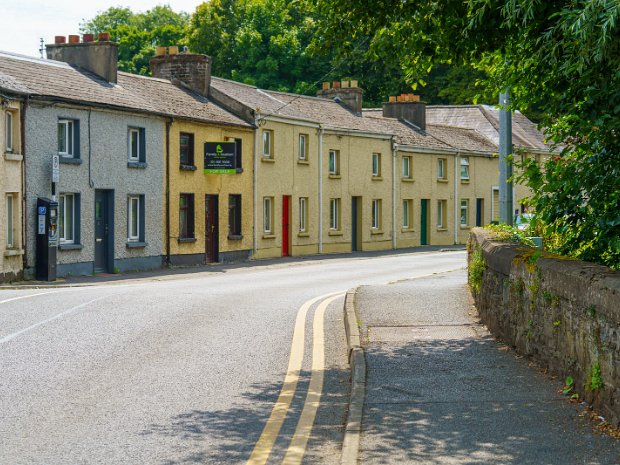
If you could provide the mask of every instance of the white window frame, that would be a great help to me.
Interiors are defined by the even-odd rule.
[[[76,224],[75,223],[75,195],[72,193],[61,193],[59,196],[59,222],[63,222],[58,225],[59,241],[64,244],[73,244],[75,241]],[[71,234],[69,238],[67,238],[67,218],[69,215],[71,219],[71,228],[69,228]],[[69,212],[66,206],[67,198],[71,198],[71,208]],[[60,216],[62,210],[62,218]]]
[[[381,175],[381,154],[377,153],[373,153],[372,156],[372,176],[375,177],[380,177]]]
[[[460,226],[465,227],[469,226],[469,199],[461,199],[460,204]],[[465,213],[465,224],[463,221],[463,213]]]
[[[273,197],[263,197],[263,230],[265,234],[273,234]]]
[[[307,231],[308,207],[308,198],[300,197],[299,200],[299,232],[303,233]]]
[[[14,218],[14,209],[15,199],[13,194],[6,194],[6,218],[7,222],[6,237],[6,248],[10,249],[11,248],[15,247],[15,243]]]
[[[329,175],[338,175],[339,173],[339,159],[338,161],[339,155],[338,157],[339,152],[336,150],[329,150],[329,157],[328,161]]]
[[[5,114],[5,152],[13,152],[13,113],[7,110]]]
[[[470,179],[470,175],[469,168],[470,167],[469,162],[469,158],[467,157],[461,157],[460,160],[460,176],[461,180],[468,180]],[[463,174],[464,169],[466,173],[465,177]]]
[[[263,158],[273,158],[273,150],[272,131],[270,130],[264,129],[262,134],[263,148]]]
[[[377,230],[381,230],[381,199],[372,199],[371,222],[371,228]]]
[[[308,159],[308,145],[307,147],[308,139],[308,135],[306,134],[299,134],[298,148],[299,152],[298,156],[300,161],[307,161]]]
[[[134,162],[140,162],[140,154],[141,150],[140,143],[140,129],[136,128],[128,128],[128,157],[129,161]],[[133,149],[133,145],[132,143],[134,135],[136,139],[136,152],[134,156]]]
[[[447,212],[444,211],[447,206],[447,201],[445,200],[437,200],[437,228],[440,229],[445,229],[446,225],[444,223],[444,217],[448,218],[447,217]]]
[[[403,229],[409,229],[411,228],[412,210],[413,203],[411,199],[403,199]]]
[[[74,145],[75,139],[75,124],[74,120],[66,119],[59,119],[58,122],[58,127],[63,126],[64,137],[66,146],[64,151],[61,150],[60,143],[60,139],[58,142],[58,154],[63,157],[72,158],[75,156],[75,149]]]
[[[403,156],[402,161],[402,177],[406,179],[410,179],[411,177],[411,156]]]
[[[128,197],[128,236],[127,238],[129,242],[139,242],[141,234],[140,213],[141,201],[140,196],[134,195]],[[134,217],[136,222],[136,235],[132,234],[132,228]],[[134,203],[135,205],[135,212],[134,209]]]
[[[330,230],[338,231],[340,228],[340,223],[339,219],[340,211],[339,213],[340,207],[340,198],[334,198],[330,200]]]
[[[438,179],[446,179],[446,159],[442,158],[438,158],[437,169],[437,175]]]

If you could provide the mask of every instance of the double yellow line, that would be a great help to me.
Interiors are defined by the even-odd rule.
[[[305,324],[308,311],[318,301],[322,301],[315,311],[313,325],[312,373],[305,402],[295,432],[283,461],[283,465],[296,465],[301,463],[310,435],[322,393],[324,374],[324,316],[326,308],[336,299],[340,297],[345,293],[340,292],[322,295],[309,300],[302,305],[298,311],[295,324],[288,367],[282,389],[269,418],[257,443],[246,465],[264,465],[268,459],[289,409],[296,390],[303,361],[305,338]]]

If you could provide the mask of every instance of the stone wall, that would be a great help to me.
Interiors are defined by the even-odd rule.
[[[470,284],[481,319],[495,336],[512,345],[522,354],[530,356],[553,374],[564,379],[569,376],[574,379],[574,390],[580,397],[592,404],[597,412],[616,425],[620,425],[620,273],[595,264],[553,256],[522,245],[495,241],[491,232],[477,228],[471,232],[468,248],[468,260],[470,272]]]

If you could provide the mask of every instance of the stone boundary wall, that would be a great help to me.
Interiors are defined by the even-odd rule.
[[[520,244],[496,241],[490,232],[476,227],[471,231],[468,248],[469,281],[478,311],[483,321],[495,336],[514,346],[519,353],[530,356],[564,381],[568,375],[574,379],[574,391],[593,406],[595,410],[613,424],[620,425],[620,273],[599,265],[554,256]]]

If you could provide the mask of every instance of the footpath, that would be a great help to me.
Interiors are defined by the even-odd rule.
[[[584,406],[570,403],[561,393],[561,381],[541,373],[527,360],[493,338],[478,319],[466,282],[466,270],[378,286],[363,286],[347,296],[353,304],[364,355],[358,365],[366,364],[365,378],[359,370],[354,376],[358,380],[357,399],[363,401],[363,406],[352,397],[351,416],[358,410],[362,412],[361,424],[350,426],[344,443],[353,444],[349,451],[359,448],[357,460],[363,465],[386,464],[449,465],[498,464],[523,465],[620,465],[620,441],[597,431]],[[343,463],[353,463],[354,459],[343,454]]]

